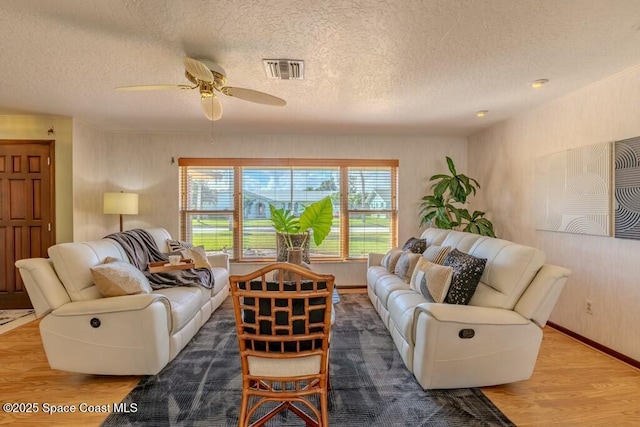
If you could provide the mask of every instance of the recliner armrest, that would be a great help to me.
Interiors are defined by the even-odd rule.
[[[533,321],[541,327],[544,327],[562,291],[567,280],[571,274],[571,270],[558,266],[545,264],[539,271],[529,286],[516,305],[514,310]]]
[[[207,255],[207,258],[212,267],[220,267],[225,269],[228,271],[230,271],[229,257],[228,254],[214,254],[210,255]]]
[[[527,325],[530,321],[514,311],[500,308],[484,307],[454,304],[434,303],[421,303],[414,308],[418,311],[426,314],[441,322],[452,322],[473,325]],[[416,318],[422,313],[417,313]]]
[[[56,316],[79,316],[142,310],[155,302],[159,302],[165,305],[167,310],[168,316],[170,319],[170,305],[169,301],[165,296],[157,294],[138,294],[132,295],[104,298],[82,301],[71,302],[66,304],[50,313]]]
[[[385,254],[377,253],[369,253],[368,256],[367,268],[374,266],[380,266],[381,264],[382,259],[384,258]]]

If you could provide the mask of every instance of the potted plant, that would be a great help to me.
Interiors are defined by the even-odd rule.
[[[495,237],[492,222],[484,218],[485,212],[477,211],[470,213],[464,206],[469,195],[476,194],[476,189],[480,189],[479,183],[474,179],[462,174],[458,174],[452,159],[446,156],[447,165],[451,175],[443,174],[433,175],[428,181],[435,181],[431,186],[433,193],[422,198],[420,214],[422,215],[420,227],[426,224],[445,229],[456,229],[486,236]]]
[[[328,196],[306,206],[301,215],[297,217],[289,210],[282,208],[277,209],[274,205],[269,205],[271,216],[270,218],[275,230],[283,235],[286,246],[290,253],[297,249],[301,258],[302,250],[308,242],[309,234],[309,230],[312,230],[313,237],[315,244],[319,246],[330,232],[333,220],[333,205],[330,197]]]

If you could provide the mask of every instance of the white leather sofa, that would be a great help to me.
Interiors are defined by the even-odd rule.
[[[542,330],[571,272],[565,268],[544,264],[545,254],[540,250],[499,239],[463,232],[430,228],[422,234],[428,245],[449,246],[479,258],[486,258],[487,262],[478,287],[468,305],[430,303],[401,279],[381,266],[382,254],[370,254],[367,275],[368,295],[384,323],[390,332],[407,368],[411,371],[424,389],[440,389],[496,385],[529,379],[533,371],[542,339]]]
[[[120,375],[143,375],[156,374],[181,351],[229,294],[229,264],[227,255],[209,256],[215,283],[212,290],[197,285],[165,288],[150,293],[103,298],[94,285],[90,268],[104,262],[108,256],[129,262],[126,253],[118,243],[110,239],[103,239],[98,241],[56,244],[48,249],[49,258],[20,259],[16,263],[37,316],[44,317],[40,323],[40,331],[48,361],[52,369],[91,374]],[[164,228],[152,228],[145,230],[152,235],[162,253],[170,252],[166,240],[172,238]]]

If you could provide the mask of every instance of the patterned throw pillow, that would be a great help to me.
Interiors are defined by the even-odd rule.
[[[467,305],[475,292],[485,267],[487,258],[478,258],[453,249],[447,256],[444,262],[444,266],[449,266],[453,268],[453,275],[452,280],[445,302],[452,304],[458,304]]]
[[[451,248],[450,246],[443,246],[431,245],[424,251],[423,256],[426,259],[436,264],[442,265]]]
[[[420,258],[414,270],[410,283],[410,287],[414,290],[421,293],[430,302],[442,303],[445,299],[451,283],[453,270],[452,267],[448,267],[433,263],[423,258]]]
[[[402,279],[405,283],[409,283],[418,260],[422,258],[421,254],[410,252],[412,251],[403,251],[398,260],[395,266],[394,270],[394,274]]]
[[[130,263],[122,261],[115,261],[95,266],[90,269],[96,287],[103,297],[111,297],[144,293],[150,293],[152,290],[148,280],[143,273]]]
[[[169,248],[170,252],[178,252],[184,249],[194,248],[194,245],[188,242],[181,241],[173,239],[167,239],[166,242]]]
[[[397,248],[393,248],[385,255],[381,261],[381,265],[385,267],[388,271],[393,273],[395,269],[396,264],[403,252],[402,250]]]
[[[207,257],[203,246],[199,246],[193,248],[187,249],[183,249],[180,253],[184,259],[192,259],[194,262],[194,268],[206,268],[211,269],[212,267]]]
[[[416,253],[422,254],[427,247],[426,240],[412,237],[403,245],[402,250],[405,251],[410,251]]]

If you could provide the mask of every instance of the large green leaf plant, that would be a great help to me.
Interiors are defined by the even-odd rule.
[[[331,198],[328,196],[307,206],[298,219],[291,211],[283,208],[276,209],[274,205],[270,205],[271,221],[276,231],[284,234],[287,247],[291,249],[294,247],[291,235],[300,234],[304,234],[306,239],[302,241],[300,246],[304,246],[308,235],[307,231],[312,230],[315,244],[319,246],[324,240],[330,232],[333,220],[333,204]]]
[[[420,227],[427,225],[443,229],[456,229],[486,236],[495,237],[493,225],[488,219],[484,218],[485,212],[479,211],[469,212],[464,206],[467,201],[468,196],[476,194],[476,189],[480,189],[479,183],[474,179],[462,174],[458,174],[453,161],[450,157],[446,157],[447,164],[450,174],[436,174],[429,179],[433,193],[422,198],[420,214],[421,218]]]

